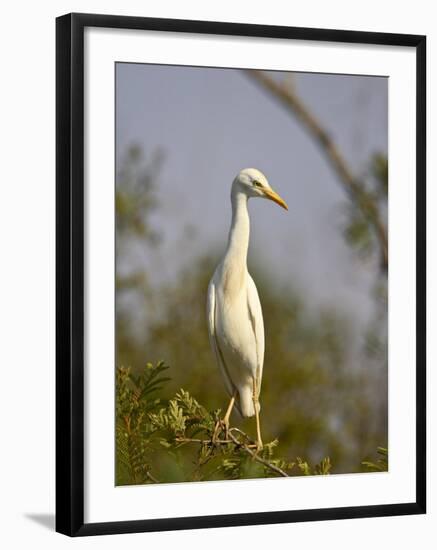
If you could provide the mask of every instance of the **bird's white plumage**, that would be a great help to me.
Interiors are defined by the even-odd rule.
[[[261,385],[264,355],[264,329],[262,312],[257,290],[252,278],[247,271],[239,294],[233,304],[228,302],[224,296],[219,268],[208,286],[208,323],[210,342],[223,378],[227,392],[231,397],[237,389],[238,395],[236,406],[242,416],[253,416],[255,412],[253,402],[253,381],[255,378],[258,395]]]
[[[208,329],[211,345],[224,380],[226,389],[230,396],[236,394],[236,405],[242,416],[253,416],[259,408],[258,399],[262,381],[264,354],[264,329],[261,305],[255,284],[247,269],[247,256],[249,241],[250,224],[247,204],[249,197],[260,197],[272,199],[286,208],[284,201],[272,190],[263,174],[256,169],[247,169],[240,172],[234,180],[231,193],[232,211],[232,220],[226,252],[221,262],[217,267],[208,287],[207,306]]]
[[[207,304],[208,316],[208,327],[211,346],[214,352],[215,357],[223,378],[227,392],[230,396],[235,392],[236,388],[228,371],[224,360],[215,327],[215,286],[212,279],[208,288],[208,300]]]
[[[254,332],[257,355],[257,373],[256,377],[258,393],[260,392],[262,379],[264,358],[265,342],[264,329],[264,325],[261,305],[256,286],[250,274],[248,274],[248,285],[247,289],[249,313]]]

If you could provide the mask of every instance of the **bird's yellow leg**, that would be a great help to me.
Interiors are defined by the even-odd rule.
[[[218,419],[215,425],[213,434],[212,438],[212,442],[214,445],[217,441],[218,435],[220,431],[221,427],[221,421],[222,420]]]
[[[237,391],[235,390],[232,396],[223,420],[224,425],[225,429],[226,439],[228,435],[229,426],[229,422],[230,416],[234,406],[236,397]]]
[[[232,396],[225,414],[223,420],[218,420],[215,426],[214,433],[212,439],[213,442],[216,442],[220,430],[224,425],[225,431],[225,436],[227,439],[229,427],[229,419],[234,406],[237,393],[236,389]]]
[[[255,410],[256,419],[257,439],[256,446],[257,448],[256,453],[263,449],[263,445],[261,437],[260,419],[259,414],[259,409],[258,405],[259,403],[259,399],[257,387],[255,377],[253,383],[253,402]]]

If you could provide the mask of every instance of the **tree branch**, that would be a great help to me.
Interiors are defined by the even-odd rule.
[[[386,229],[380,218],[378,210],[372,198],[365,192],[336,145],[328,133],[299,97],[292,86],[282,84],[268,76],[265,72],[257,70],[245,70],[246,74],[253,80],[269,92],[284,105],[292,111],[298,119],[320,146],[330,164],[336,172],[346,192],[357,205],[374,230],[380,248],[381,266],[386,272],[388,268],[388,242]]]
[[[269,462],[261,457],[255,452],[250,449],[247,445],[243,444],[229,431],[229,436],[235,444],[239,446],[246,452],[256,461],[262,464],[270,469],[275,472],[284,477],[290,477],[282,469]]]
[[[176,442],[181,444],[188,443],[195,443],[212,446],[215,445],[224,445],[232,443],[237,447],[241,449],[252,457],[252,459],[256,461],[283,477],[290,477],[286,472],[277,466],[260,457],[257,452],[252,450],[247,444],[239,440],[232,432],[239,432],[248,442],[252,442],[249,436],[237,428],[230,428],[228,431],[228,439],[223,439],[217,438],[216,440],[208,439],[203,439],[180,437],[176,438]],[[256,447],[255,443],[253,442],[253,447]]]

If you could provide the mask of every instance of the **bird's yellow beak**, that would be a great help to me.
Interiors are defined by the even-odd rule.
[[[263,194],[264,192],[265,197],[273,201],[285,209],[288,210],[288,206],[284,200],[274,191],[270,189],[263,189]]]

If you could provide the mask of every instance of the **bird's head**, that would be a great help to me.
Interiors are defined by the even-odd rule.
[[[252,168],[248,168],[240,171],[234,180],[232,190],[233,192],[243,192],[248,198],[255,197],[265,198],[275,202],[288,211],[288,207],[285,201],[271,188],[265,175],[257,169]]]

